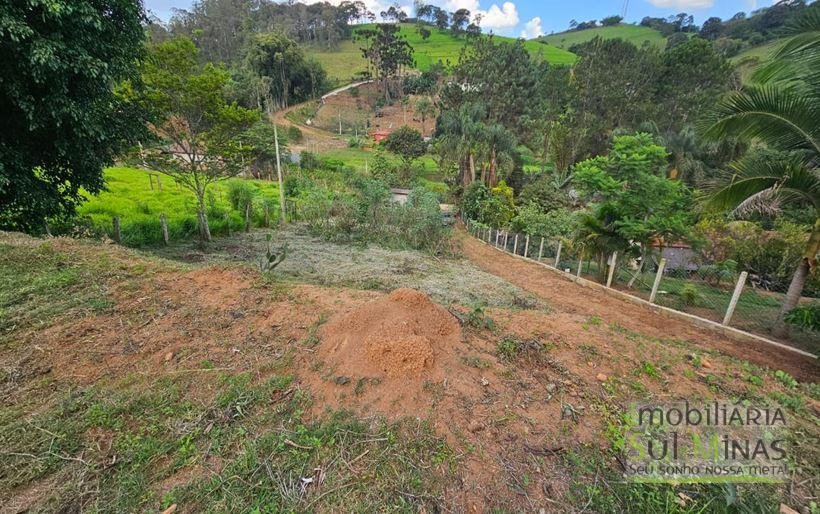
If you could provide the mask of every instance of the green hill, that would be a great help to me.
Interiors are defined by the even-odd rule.
[[[666,38],[658,31],[654,29],[637,25],[621,24],[613,26],[593,28],[584,30],[564,32],[541,37],[539,40],[555,47],[568,50],[572,45],[583,43],[597,37],[608,39],[620,38],[631,42],[637,46],[641,46],[646,42],[662,47],[666,45]]]
[[[402,24],[401,33],[414,49],[414,56],[417,68],[423,71],[440,60],[446,64],[455,64],[465,43],[465,38],[454,36],[451,32],[431,28],[432,35],[425,40],[418,34],[413,24]],[[354,75],[367,69],[367,61],[362,57],[359,42],[347,40],[340,43],[336,49],[330,50],[307,47],[307,52],[322,64],[331,79],[344,83],[349,82]],[[528,40],[524,44],[531,54],[539,56],[554,64],[571,64],[577,59],[575,55],[563,49],[535,40]],[[514,42],[514,38],[494,36],[498,40]]]
[[[758,66],[771,60],[772,55],[779,47],[783,43],[783,39],[777,39],[760,45],[749,48],[731,58],[731,62],[735,64],[744,82],[748,81],[753,72]]]

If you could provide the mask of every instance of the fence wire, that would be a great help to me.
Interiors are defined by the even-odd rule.
[[[656,250],[646,257],[646,262],[636,255],[616,255],[613,267],[611,255],[605,263],[584,254],[572,241],[546,238],[496,229],[468,220],[466,226],[472,235],[501,250],[537,261],[571,274],[603,284],[610,282],[611,287],[656,304],[767,337],[779,339],[814,353],[820,352],[820,334],[789,324],[785,333],[778,332],[778,321],[787,288],[764,287],[754,279],[745,281],[732,310],[730,306],[742,273],[726,270],[714,265],[675,260],[669,264],[664,259],[662,273],[658,273],[662,260]],[[820,298],[805,297],[800,300],[801,305],[820,305]]]

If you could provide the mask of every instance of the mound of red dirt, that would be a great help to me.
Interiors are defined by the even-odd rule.
[[[321,328],[320,335],[322,344],[319,350],[320,356],[333,366],[337,374],[360,377],[416,377],[433,368],[441,354],[461,340],[462,335],[459,323],[447,310],[433,303],[426,294],[412,289],[397,289],[387,296],[365,304],[352,311],[332,319]]]

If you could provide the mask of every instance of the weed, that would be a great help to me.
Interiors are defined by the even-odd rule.
[[[481,330],[481,329],[494,330],[495,328],[495,323],[492,318],[485,314],[484,309],[482,305],[476,305],[468,312],[464,320],[464,324],[467,326]]]
[[[790,389],[794,389],[798,386],[798,382],[788,373],[781,370],[776,370],[774,376],[781,384]]]
[[[490,362],[480,357],[476,356],[463,356],[461,359],[464,364],[471,367],[479,369],[486,369],[491,366]]]

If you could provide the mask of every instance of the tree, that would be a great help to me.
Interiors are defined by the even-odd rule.
[[[426,131],[426,121],[435,114],[435,105],[429,96],[423,96],[416,101],[415,107],[416,113],[420,116],[422,128],[421,129],[422,135],[424,135]]]
[[[97,194],[104,186],[102,169],[138,137],[136,112],[115,91],[116,85],[136,76],[136,65],[143,52],[144,31],[141,22],[145,19],[141,3],[130,0],[20,0],[0,4],[0,118],[4,127],[0,131],[0,228],[37,233],[44,230],[47,218],[71,216],[83,197],[82,190]]]
[[[412,161],[424,155],[426,151],[427,146],[420,132],[408,126],[405,125],[390,134],[385,140],[383,144],[388,151],[400,156],[403,162],[403,174],[405,178],[409,177],[409,173]]]
[[[392,24],[377,24],[374,28],[360,29],[357,33],[357,37],[367,45],[361,48],[362,55],[369,60],[382,84],[386,101],[390,102],[389,79],[398,72],[401,67],[412,65],[413,47],[399,34],[400,26]]]
[[[690,197],[686,186],[679,181],[671,180],[666,177],[667,152],[650,134],[640,133],[632,135],[615,136],[609,154],[586,160],[576,165],[573,182],[581,193],[592,202],[591,214],[584,219],[585,239],[598,249],[600,260],[604,257],[602,250],[638,252],[641,258],[641,266],[636,276],[641,272],[653,240],[677,240],[687,233]]]
[[[735,163],[714,189],[709,200],[709,206],[744,212],[775,209],[781,203],[794,203],[806,205],[813,209],[815,219],[804,254],[797,267],[784,300],[774,333],[781,337],[785,332],[784,316],[797,306],[810,271],[817,263],[817,256],[820,251],[820,120],[820,14],[820,4],[815,3],[809,11],[792,23],[788,29],[790,37],[776,53],[770,66],[762,69],[756,77],[759,82],[729,95],[722,100],[707,119],[706,135],[715,138],[734,136],[761,141],[773,149],[791,153],[791,158],[775,161],[747,159]]]
[[[623,17],[618,15],[614,15],[603,18],[601,21],[601,25],[606,27],[607,26],[613,26],[617,25],[623,21]]]
[[[266,106],[271,110],[287,107],[292,100],[298,102],[316,96],[323,87],[326,80],[326,74],[320,65],[307,59],[301,47],[292,39],[277,33],[258,34],[252,39],[246,50],[246,57],[249,67],[256,75],[263,79],[256,84],[257,92],[263,99],[272,101],[273,105]]]
[[[703,24],[700,31],[700,36],[708,40],[713,41],[717,39],[721,34],[723,30],[723,25],[722,20],[718,17],[709,17]]]
[[[450,16],[447,11],[438,7],[434,7],[434,11],[435,23],[436,27],[440,30],[444,30],[448,28]]]
[[[463,8],[456,10],[452,15],[451,20],[451,29],[456,35],[460,34],[464,31],[464,27],[470,22],[470,10]]]
[[[280,154],[287,152],[288,139],[281,129],[275,133],[273,124],[269,120],[261,119],[237,136],[237,140],[240,144],[239,149],[243,158],[247,158],[247,161],[257,178],[267,177],[273,180],[273,171],[276,161],[276,141],[278,137]]]
[[[184,38],[178,38],[153,47],[142,69],[143,90],[138,93],[139,99],[151,116],[150,128],[156,137],[156,145],[148,153],[145,160],[159,171],[173,177],[177,183],[193,192],[197,201],[197,219],[202,239],[207,241],[211,238],[205,201],[207,189],[211,183],[237,174],[242,168],[243,151],[238,138],[253,122],[259,119],[258,113],[227,103],[225,90],[230,78],[226,69],[209,64],[202,66],[197,63],[198,52],[192,41]]]

